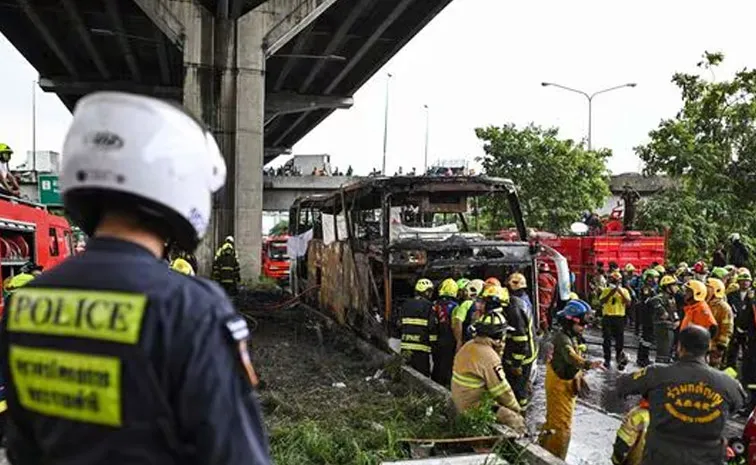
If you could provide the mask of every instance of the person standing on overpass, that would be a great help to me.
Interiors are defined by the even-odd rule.
[[[642,464],[647,465],[667,464],[708,465],[724,463],[726,443],[722,435],[729,416],[739,410],[746,402],[746,395],[739,383],[723,372],[708,366],[706,359],[711,340],[709,330],[697,325],[690,325],[680,331],[678,346],[679,361],[669,365],[653,365],[617,379],[617,392],[622,397],[632,394],[646,396],[649,401],[650,421]]]
[[[111,465],[142,463],[167,464],[270,465],[269,448],[260,406],[253,389],[255,380],[247,345],[249,333],[245,319],[236,313],[221,287],[207,280],[184,276],[169,269],[162,261],[166,243],[174,243],[186,250],[194,250],[207,230],[211,212],[211,196],[225,183],[226,167],[214,138],[204,127],[180,107],[153,98],[118,92],[98,92],[79,99],[62,151],[61,191],[66,211],[91,239],[85,252],[68,259],[12,293],[0,331],[0,369],[6,381],[9,420],[7,454],[14,465],[54,464]],[[35,308],[53,300],[57,306],[55,318],[37,318]]]

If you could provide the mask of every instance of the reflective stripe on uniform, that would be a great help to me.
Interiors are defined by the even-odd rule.
[[[513,354],[511,355],[514,360],[524,360],[526,356],[523,354]]]
[[[415,343],[403,342],[399,345],[402,350],[425,352],[431,353],[431,347],[427,345]]]
[[[401,320],[401,324],[404,325],[424,326],[428,326],[428,321],[427,319],[417,318],[402,318]]]
[[[477,389],[485,387],[485,381],[478,378],[461,374],[455,372],[452,376],[452,381],[464,387],[473,389]]]
[[[518,336],[513,336],[508,338],[515,342],[527,342],[528,340],[528,336],[526,335],[522,335]]]
[[[430,335],[429,338],[430,342],[436,342],[438,340],[438,336],[436,335]]]
[[[494,387],[490,389],[489,390],[490,394],[495,397],[498,397],[505,392],[506,392],[512,389],[511,388],[507,381],[502,381],[501,383]]]

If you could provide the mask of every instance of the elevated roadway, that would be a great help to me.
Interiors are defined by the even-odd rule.
[[[204,268],[212,258],[212,250],[219,237],[235,233],[240,254],[252,258],[242,269],[244,277],[255,277],[259,271],[258,252],[261,242],[262,164],[289,149],[336,109],[351,107],[353,94],[452,0],[0,0],[0,30],[39,72],[41,89],[58,94],[66,106],[72,109],[80,97],[94,90],[124,90],[179,101],[212,129],[228,162],[229,182],[215,203],[212,233],[197,253]]]

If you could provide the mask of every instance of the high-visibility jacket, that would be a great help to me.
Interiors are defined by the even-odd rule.
[[[603,316],[625,316],[627,307],[631,298],[630,292],[627,289],[620,287],[617,292],[602,305],[602,312]],[[608,296],[614,289],[610,288],[606,288],[601,291],[599,300],[602,300]]]
[[[400,310],[401,346],[401,351],[431,352],[432,346],[438,340],[438,332],[436,319],[433,310],[433,303],[427,299],[421,296],[417,296],[404,302]]]
[[[28,273],[20,273],[16,275],[8,282],[7,289],[11,292],[27,284],[35,278],[35,275]]]
[[[650,422],[650,416],[647,401],[643,405],[639,405],[630,410],[624,418],[618,430],[613,450],[612,460],[612,464],[617,465],[640,465],[642,460],[648,426]]]
[[[717,326],[717,322],[714,317],[709,306],[706,302],[701,301],[685,306],[684,311],[685,315],[680,326],[680,331],[692,324],[704,327],[708,330],[713,326]]]
[[[216,253],[213,265],[212,274],[212,279],[225,287],[230,286],[235,286],[240,280],[240,268],[236,252],[232,244],[228,243],[224,243]]]
[[[499,353],[494,349],[493,340],[487,337],[476,337],[464,345],[455,356],[454,362],[451,388],[453,401],[457,410],[461,412],[478,405],[484,393],[488,392],[500,406],[519,413],[521,409],[513,391],[506,378]]]
[[[728,346],[729,342],[734,330],[733,312],[727,301],[721,298],[714,298],[709,301],[710,309],[718,327],[718,332],[712,340],[712,347],[716,347],[717,345]]]

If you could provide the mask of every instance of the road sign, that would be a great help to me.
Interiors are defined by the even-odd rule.
[[[62,205],[58,184],[58,175],[40,174],[38,178],[39,202],[44,205],[51,206],[57,206]]]

